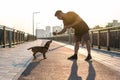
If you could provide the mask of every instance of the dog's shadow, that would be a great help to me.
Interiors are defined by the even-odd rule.
[[[66,44],[64,45],[62,45],[49,49],[49,51],[53,51],[66,46]]]
[[[22,76],[28,76],[37,65],[39,65],[42,60],[45,60],[43,59],[39,59],[41,60],[36,59],[34,60],[33,58],[33,60],[24,71],[21,75]]]

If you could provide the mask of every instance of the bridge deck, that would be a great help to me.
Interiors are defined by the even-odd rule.
[[[70,61],[72,60],[67,60],[67,57],[71,56],[73,53],[73,46],[67,45],[68,44],[63,44],[53,41],[53,42],[50,47],[50,51],[47,52],[47,59],[43,59],[41,55],[39,53],[36,60],[32,60],[32,52],[27,50],[27,48],[28,48],[35,45],[41,45],[42,41],[40,40],[35,40],[37,41],[27,42],[23,44],[17,45],[13,48],[1,48],[0,51],[0,80],[41,80],[119,80],[120,76],[120,56],[116,54],[109,52],[111,54],[108,54],[105,52],[98,51],[92,50],[93,60],[92,62],[88,62],[84,61],[85,57],[83,54],[86,54],[86,50],[84,48],[80,48],[78,58],[77,62],[76,60]]]

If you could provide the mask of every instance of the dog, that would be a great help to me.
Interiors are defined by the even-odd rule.
[[[52,42],[52,40],[49,40],[49,42],[48,40],[44,46],[37,46],[31,47],[26,50],[28,50],[32,49],[34,59],[36,59],[36,55],[35,57],[36,53],[38,53],[39,52],[43,54],[43,58],[46,59],[46,55],[45,55],[48,50],[50,45]]]

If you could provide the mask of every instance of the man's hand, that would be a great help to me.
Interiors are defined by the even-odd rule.
[[[53,32],[53,35],[57,35],[57,33],[55,32]]]

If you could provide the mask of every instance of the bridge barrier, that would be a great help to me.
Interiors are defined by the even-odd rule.
[[[0,26],[0,47],[6,48],[5,47],[7,46],[12,47],[13,45],[20,44],[26,41],[31,41],[36,39],[36,36],[31,35],[22,31],[21,31],[11,28],[1,25]]]
[[[111,27],[99,29],[93,29],[89,30],[91,43],[91,47],[101,49],[111,50],[120,51],[120,26],[118,27]],[[51,37],[47,37],[46,39],[52,39],[57,41],[66,42],[70,42],[68,43],[73,44],[74,38],[73,39],[74,34],[72,33],[65,35],[59,35]],[[82,47],[84,44],[85,43],[82,43]]]
[[[90,30],[91,42],[91,46],[93,47],[97,46],[99,48],[97,49],[102,49],[106,48],[108,50],[115,50],[120,51],[120,26],[118,27],[112,27],[101,29]]]

